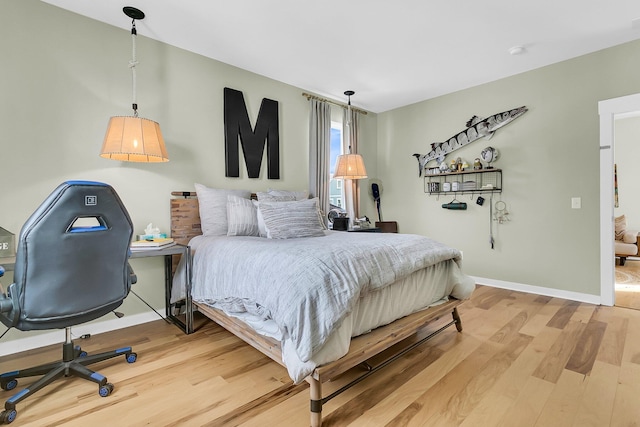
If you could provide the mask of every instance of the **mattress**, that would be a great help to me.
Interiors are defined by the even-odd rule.
[[[450,296],[460,299],[468,298],[475,287],[473,280],[461,272],[458,259],[451,258],[425,268],[421,268],[401,278],[386,286],[362,294],[352,306],[349,312],[309,358],[303,360],[287,335],[287,331],[282,328],[268,316],[253,314],[247,311],[241,312],[228,310],[225,304],[208,304],[214,307],[223,310],[226,314],[240,319],[259,333],[270,337],[282,342],[283,363],[287,368],[291,377],[295,382],[299,382],[312,372],[315,367],[336,360],[347,353],[351,337],[357,336],[407,315],[445,301]],[[195,237],[191,243],[192,249],[197,253],[199,246],[208,239]],[[184,293],[180,291],[182,286],[174,286],[173,300],[184,299]],[[183,275],[176,274],[178,285]]]

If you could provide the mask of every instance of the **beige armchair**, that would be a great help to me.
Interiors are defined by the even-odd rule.
[[[626,230],[626,220],[624,215],[615,218],[615,235],[614,246],[615,256],[620,259],[619,265],[623,266],[626,262],[626,258],[630,256],[638,256],[638,252],[640,245],[640,236],[637,230]]]

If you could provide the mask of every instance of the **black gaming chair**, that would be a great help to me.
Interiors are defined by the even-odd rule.
[[[133,227],[127,211],[113,188],[105,183],[82,181],[69,181],[60,185],[29,218],[21,230],[17,246],[14,279],[6,293],[0,295],[0,322],[23,331],[65,328],[66,336],[60,361],[22,370],[0,374],[0,388],[10,390],[17,386],[17,378],[41,375],[45,376],[5,401],[5,410],[0,413],[0,423],[11,423],[16,417],[16,404],[61,376],[75,375],[98,384],[99,396],[106,397],[112,392],[113,386],[104,376],[87,368],[87,365],[121,355],[130,363],[136,362],[137,355],[128,347],[94,355],[88,355],[78,347],[74,347],[71,337],[71,326],[94,320],[116,309],[128,294],[135,277],[128,264],[129,250]]]

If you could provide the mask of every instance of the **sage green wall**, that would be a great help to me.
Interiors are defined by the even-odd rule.
[[[386,218],[399,220],[401,231],[428,235],[463,250],[465,271],[474,276],[515,283],[594,295],[600,295],[599,264],[599,130],[598,101],[640,92],[640,42],[633,42],[553,65],[384,113],[378,115],[378,170],[384,186],[383,204]],[[496,246],[492,251],[489,244],[489,205],[477,206],[468,196],[459,198],[469,204],[467,211],[450,211],[441,208],[441,204],[451,201],[452,197],[433,197],[425,194],[413,153],[427,153],[430,143],[445,140],[465,128],[465,122],[473,115],[486,116],[525,104],[530,111],[495,134],[492,140],[477,140],[454,154],[472,162],[485,146],[494,146],[502,156],[494,165],[504,171],[504,192],[493,199],[505,201],[512,221],[501,225],[493,224]],[[582,197],[582,209],[571,209],[571,197]]]
[[[617,166],[618,179],[619,207],[614,209],[615,216],[625,215],[628,229],[640,231],[640,190],[640,117],[630,117],[615,121],[615,162]]]
[[[214,187],[262,191],[270,188],[306,190],[308,186],[308,102],[300,89],[146,38],[144,21],[138,24],[138,102],[140,115],[160,122],[171,160],[164,164],[140,164],[116,162],[98,157],[109,116],[131,114],[131,75],[128,65],[131,55],[131,37],[129,31],[104,24],[35,0],[3,0],[0,4],[0,47],[2,66],[0,85],[0,153],[2,164],[0,225],[17,234],[27,218],[56,186],[68,179],[98,180],[112,184],[127,207],[138,234],[151,222],[168,232],[170,191],[193,190],[193,182],[199,182]],[[263,97],[279,101],[281,180],[267,180],[264,160],[260,179],[248,179],[243,165],[240,178],[226,178],[224,168],[223,87],[230,87],[243,92],[250,117],[254,124]],[[162,259],[132,260],[139,280],[133,289],[156,308],[164,309]],[[362,118],[363,141],[361,149],[371,174],[376,172],[375,155],[376,114],[368,114]],[[131,295],[119,310],[127,315],[146,312],[148,308]],[[26,334],[14,330],[8,339],[21,338]],[[9,276],[0,280],[5,287],[11,282]]]

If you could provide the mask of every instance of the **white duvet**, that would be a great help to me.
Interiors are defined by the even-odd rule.
[[[448,295],[461,299],[468,298],[474,287],[473,281],[460,272],[460,252],[423,236],[400,234],[328,232],[324,237],[279,240],[251,237],[199,237],[191,241],[194,248],[192,297],[194,301],[210,304],[261,328],[272,328],[267,334],[283,341],[283,358],[291,376],[297,383],[310,373],[317,364],[332,360],[346,353],[351,336],[365,332],[367,328],[376,327],[423,308]],[[366,318],[367,307],[362,301],[376,301],[377,305],[386,305],[386,314],[374,313],[368,321],[358,327],[362,315],[350,316],[355,307]],[[331,336],[333,349],[326,355],[327,349],[322,350]],[[438,264],[434,270],[428,278],[422,270]],[[346,317],[350,326],[339,329]],[[399,289],[385,289],[391,284]]]

